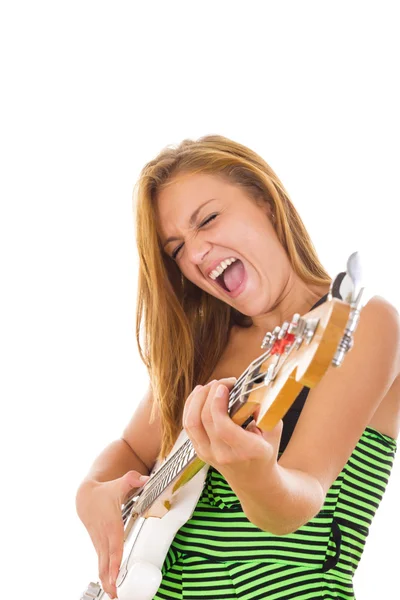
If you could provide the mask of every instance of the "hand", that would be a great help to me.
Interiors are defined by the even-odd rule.
[[[204,386],[197,386],[190,395],[186,401],[183,413],[183,426],[194,447],[199,458],[222,473],[236,471],[251,476],[253,470],[255,475],[262,464],[263,469],[276,462],[278,454],[283,423],[281,419],[274,429],[268,432],[261,431],[256,425],[254,421],[245,429],[234,423],[228,414],[228,405],[229,391],[235,383],[235,377],[213,381]]]
[[[104,482],[87,481],[80,486],[77,494],[76,503],[78,515],[85,526],[89,534],[98,555],[98,563],[99,577],[104,591],[112,598],[117,598],[116,582],[122,559],[124,540],[124,527],[121,508],[125,501],[128,494],[135,488],[142,487],[149,477],[143,481],[139,479],[141,475],[136,471],[129,471],[123,476],[112,481]]]

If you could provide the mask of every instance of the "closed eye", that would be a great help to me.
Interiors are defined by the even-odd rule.
[[[206,218],[198,227],[199,229],[206,225],[213,220],[218,216],[218,213],[215,213]],[[172,255],[171,255],[174,260],[176,259],[179,252],[183,246],[183,244],[182,242],[172,253]]]

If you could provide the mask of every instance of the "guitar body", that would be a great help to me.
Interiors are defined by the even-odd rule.
[[[161,569],[170,546],[177,532],[192,515],[202,492],[209,466],[198,461],[200,469],[189,481],[179,486],[171,484],[150,508],[145,517],[132,515],[133,523],[131,527],[127,526],[128,534],[125,540],[124,549],[124,554],[119,575],[117,581],[117,591],[119,600],[152,600],[162,580]],[[171,452],[165,460],[169,459],[188,438],[184,429],[179,436]],[[154,470],[159,468],[158,462]]]

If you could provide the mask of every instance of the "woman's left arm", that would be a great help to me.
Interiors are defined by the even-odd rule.
[[[262,432],[254,426],[245,430],[233,423],[227,414],[228,387],[224,385],[217,391],[218,384],[227,380],[212,382],[191,394],[185,406],[183,424],[200,458],[217,469],[225,478],[239,499],[247,518],[261,529],[280,536],[295,531],[318,513],[322,506],[327,492],[343,468],[376,410],[400,371],[400,322],[398,313],[392,305],[380,297],[374,297],[363,307],[354,338],[354,345],[339,368],[329,367],[322,379],[310,392],[289,443],[279,460],[277,458],[282,428],[282,421],[270,432]]]

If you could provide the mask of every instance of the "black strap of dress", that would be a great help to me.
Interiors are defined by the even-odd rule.
[[[283,418],[283,428],[279,452],[283,452],[288,444],[309,393],[310,387],[304,386]],[[342,300],[342,297],[339,290],[342,282],[347,272],[341,272],[335,280],[332,291],[332,295]],[[326,294],[314,304],[310,310],[312,310],[322,304],[327,300],[328,294]]]

